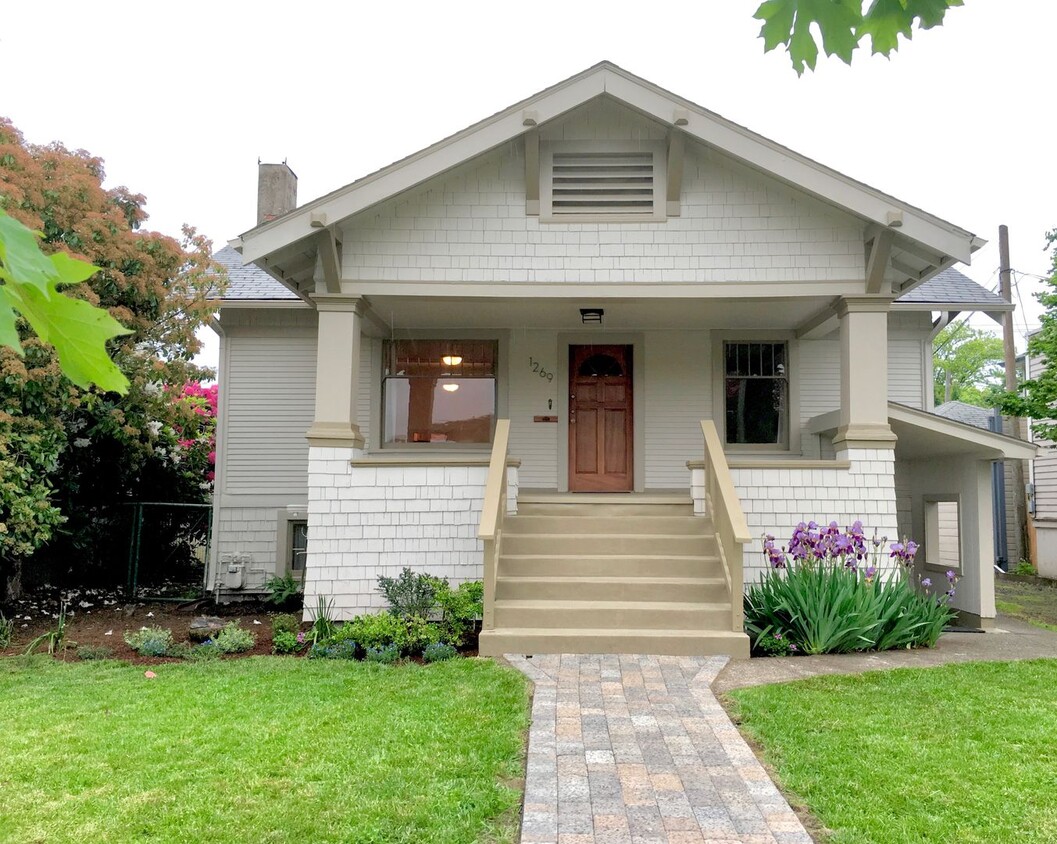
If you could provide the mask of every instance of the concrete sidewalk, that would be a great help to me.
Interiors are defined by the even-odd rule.
[[[925,668],[956,662],[981,661],[1001,661],[1040,658],[1057,658],[1057,633],[1030,625],[1017,619],[999,615],[994,630],[984,633],[945,633],[933,649],[897,650],[875,653],[756,659],[732,661],[721,671],[711,688],[717,695],[738,688],[796,680],[826,674],[855,674],[873,670],[900,668]]]

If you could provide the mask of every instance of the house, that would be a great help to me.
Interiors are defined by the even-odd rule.
[[[450,578],[486,582],[482,653],[588,651],[747,655],[741,617],[742,587],[763,571],[760,535],[787,536],[802,519],[862,520],[877,536],[922,538],[921,566],[959,569],[958,606],[971,623],[986,625],[993,616],[990,462],[1032,453],[1030,445],[931,414],[932,314],[1009,306],[983,299],[973,282],[942,283],[944,270],[969,259],[982,241],[967,231],[825,167],[623,70],[606,61],[326,196],[296,208],[295,177],[286,165],[263,165],[258,224],[217,256],[231,267],[232,285],[220,305],[221,387],[213,573],[221,596],[260,589],[266,576],[288,570],[304,578],[306,607],[323,597],[341,618],[382,606],[375,577],[408,567]],[[957,527],[956,560],[939,531],[953,517]]]

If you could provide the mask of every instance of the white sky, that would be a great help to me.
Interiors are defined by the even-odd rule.
[[[255,223],[257,160],[288,161],[299,177],[299,202],[307,201],[411,153],[605,58],[793,149],[988,239],[966,273],[989,288],[997,283],[997,226],[1010,226],[1013,268],[1026,274],[1048,275],[1044,233],[1057,225],[1052,138],[1057,127],[1049,96],[1057,5],[1053,0],[971,0],[948,14],[947,24],[904,43],[891,61],[862,52],[850,68],[836,59],[821,59],[817,70],[798,79],[783,51],[764,55],[753,13],[759,0],[697,0],[693,2],[417,2],[390,3],[98,2],[91,5],[55,0],[44,6],[8,3],[0,36],[0,62],[7,70],[0,108],[33,143],[57,140],[105,158],[109,185],[124,184],[148,197],[149,226],[176,236],[183,221],[196,226],[220,246]],[[1038,324],[1037,281],[1022,276],[1020,288],[1027,311],[1016,314],[1017,331]],[[998,327],[982,316],[974,324]],[[215,343],[205,359],[215,364]]]

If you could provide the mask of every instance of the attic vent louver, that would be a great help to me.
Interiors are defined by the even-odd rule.
[[[579,145],[563,144],[548,151],[546,159],[548,165],[542,173],[544,185],[541,194],[544,215],[552,221],[592,218],[599,221],[612,220],[650,220],[665,219],[663,158],[652,148],[614,149],[583,148]]]
[[[552,210],[554,214],[652,214],[654,209],[654,177],[653,154],[649,152],[606,152],[564,153],[555,152],[553,161],[552,180]]]

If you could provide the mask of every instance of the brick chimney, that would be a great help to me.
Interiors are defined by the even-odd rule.
[[[277,164],[271,163],[259,163],[257,219],[257,225],[270,221],[296,208],[297,177],[285,162]]]

